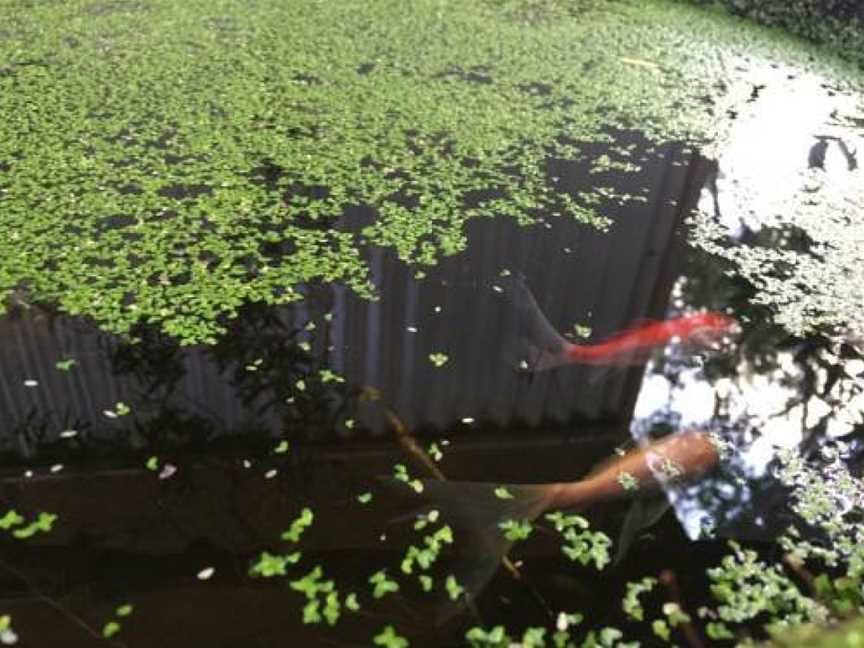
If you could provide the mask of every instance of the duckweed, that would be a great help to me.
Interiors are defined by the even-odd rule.
[[[528,538],[532,532],[533,528],[530,522],[525,520],[518,520],[508,519],[499,523],[499,528],[502,529],[504,536],[507,540],[514,542],[524,540]]]
[[[292,522],[289,529],[281,534],[281,539],[295,543],[299,542],[300,537],[307,527],[308,528],[312,524],[314,517],[312,510],[308,508],[304,508],[301,512],[301,515]]]
[[[627,591],[622,603],[622,609],[629,617],[640,621],[644,619],[644,610],[639,599],[640,595],[650,592],[657,583],[657,578],[647,577],[640,581],[627,584]]]
[[[723,137],[726,104],[745,99],[724,95],[747,75],[731,63],[742,55],[761,60],[781,59],[849,86],[852,69],[827,55],[814,57],[793,38],[711,12],[661,0],[632,3],[563,2],[418,2],[408,14],[398,1],[320,3],[315,1],[246,3],[239,0],[147,1],[146,17],[131,9],[91,12],[89,0],[34,5],[5,4],[0,13],[5,29],[0,50],[0,296],[24,287],[33,301],[55,302],[63,312],[88,315],[109,331],[126,334],[136,323],[154,323],[183,343],[214,342],[244,302],[286,303],[302,299],[296,285],[308,281],[342,282],[366,298],[375,295],[360,248],[367,243],[391,248],[407,263],[430,265],[465,248],[464,224],[468,219],[497,214],[528,224],[546,207],[595,227],[608,227],[602,204],[630,199],[602,189],[573,195],[544,176],[542,161],[550,156],[571,160],[582,156],[579,141],[601,141],[610,128],[637,128],[653,139],[704,142]],[[597,179],[607,171],[634,172],[634,162],[610,157],[593,161]],[[374,209],[375,220],[354,233],[352,206]],[[489,199],[470,200],[487,189]]]
[[[384,648],[406,648],[409,646],[409,642],[404,638],[398,635],[392,625],[388,625],[377,635],[373,639],[374,645],[383,647]]]
[[[397,582],[388,578],[386,569],[383,569],[376,572],[369,578],[369,582],[373,587],[373,598],[379,599],[389,593],[399,591],[400,588]]]

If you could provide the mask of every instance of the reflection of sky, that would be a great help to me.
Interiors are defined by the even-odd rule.
[[[674,383],[663,373],[655,373],[653,365],[649,365],[637,402],[631,430],[637,441],[649,432],[651,420],[674,420],[678,429],[716,430],[715,405],[718,397],[724,397],[734,402],[742,421],[748,412],[747,401],[739,402],[730,398],[732,390],[728,379],[715,386],[705,380],[700,367],[676,367]],[[685,490],[675,487],[667,488],[667,494],[681,523],[690,538],[696,539],[701,536],[703,527],[712,526],[712,513],[701,500],[698,485]],[[744,475],[755,477],[762,475],[774,452],[772,442],[790,441],[788,429],[780,430],[779,426],[773,430],[768,426],[767,433],[745,447],[733,448],[734,460],[741,468]],[[763,393],[753,394],[752,402],[760,404],[760,409],[782,411],[786,396],[779,389]],[[741,500],[750,500],[749,488],[740,482],[736,485],[712,482],[709,487],[722,496],[734,496],[736,489]]]
[[[823,78],[785,66],[755,59],[740,62],[736,69],[748,70],[733,82],[728,95],[735,113],[709,153],[719,162],[715,193],[703,190],[698,211],[713,217],[729,238],[740,242],[746,231],[794,226],[803,229],[815,242],[834,241],[836,230],[855,220],[850,212],[862,190],[861,168],[849,157],[864,149],[864,141],[843,122],[843,116],[858,116],[860,96],[832,87]],[[789,352],[777,353],[778,368],[758,373],[742,363],[735,375],[708,383],[699,367],[683,358],[676,361],[674,353],[666,361],[665,374],[654,364],[648,366],[631,428],[635,439],[643,438],[655,422],[667,421],[676,431],[691,428],[720,432],[725,440],[734,444],[728,470],[720,470],[718,480],[707,480],[690,488],[668,488],[669,498],[690,538],[701,536],[700,527],[713,516],[705,501],[742,515],[755,498],[754,483],[764,490],[768,470],[780,447],[799,448],[806,432],[826,416],[826,437],[847,435],[862,417],[864,396],[847,393],[829,393],[830,404],[817,396],[801,403],[800,387],[806,377]],[[762,259],[761,250],[744,244],[735,257],[743,270],[747,263],[759,276],[771,265]],[[855,376],[864,369],[848,364],[847,373]],[[721,503],[724,491],[737,501]],[[824,373],[817,378],[824,385]]]
[[[848,127],[838,123],[837,116],[857,114],[858,96],[836,91],[823,78],[766,62],[741,62],[751,72],[730,91],[733,96],[750,94],[750,101],[736,103],[736,115],[717,150],[720,171],[717,182],[721,203],[720,224],[727,228],[733,238],[740,236],[743,224],[755,231],[766,225],[774,225],[776,220],[788,219],[792,198],[808,184],[808,155],[818,136],[842,139],[851,151],[855,151],[857,138],[853,138]],[[824,170],[837,182],[861,180],[849,172],[846,158],[838,145],[829,145],[825,152]],[[699,207],[711,213],[710,196],[705,193]]]
[[[804,430],[815,426],[819,419],[830,413],[825,436],[837,438],[849,434],[864,412],[864,392],[831,406],[816,395],[803,402],[800,397],[800,386],[805,378],[803,370],[793,362],[793,352],[778,352],[779,368],[766,374],[757,374],[744,364],[738,367],[737,376],[710,382],[705,379],[700,366],[685,366],[693,360],[666,355],[665,372],[658,371],[655,363],[649,364],[636,405],[631,431],[637,441],[644,441],[654,423],[668,421],[678,430],[693,429],[717,432],[729,446],[730,454],[724,460],[731,470],[723,470],[714,478],[682,488],[671,487],[667,493],[680,521],[691,538],[698,538],[704,525],[717,526],[711,508],[712,497],[705,497],[704,488],[722,497],[737,494],[738,503],[715,501],[727,514],[737,506],[742,514],[752,498],[753,481],[768,477],[769,466],[780,448],[796,448],[802,443]],[[864,362],[854,361],[846,365],[847,374],[855,375],[864,369]],[[817,380],[823,385],[827,374],[817,372]],[[770,516],[772,511],[764,511],[764,516]],[[725,521],[734,523],[734,517]],[[722,533],[722,524],[717,530]]]

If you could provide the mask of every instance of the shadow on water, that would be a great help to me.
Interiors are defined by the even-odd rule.
[[[648,162],[618,190],[646,195],[644,202],[608,206],[614,226],[604,234],[550,213],[527,229],[503,218],[469,221],[467,251],[426,269],[420,279],[387,249],[364,250],[381,300],[367,303],[339,285],[304,286],[300,304],[276,308],[250,303],[228,324],[228,333],[213,347],[182,347],[153,328],[138,328],[125,341],[44,306],[19,307],[1,323],[0,425],[5,503],[29,519],[44,510],[57,515],[52,532],[5,542],[0,574],[6,606],[33,645],[91,646],[118,604],[133,603],[140,612],[123,619],[122,644],[171,646],[282,645],[286,636],[299,645],[363,645],[393,619],[415,645],[458,645],[470,625],[550,625],[560,610],[579,609],[595,624],[630,627],[616,604],[627,580],[674,569],[684,596],[696,606],[705,569],[723,553],[718,541],[691,543],[709,523],[723,535],[767,540],[784,524],[786,490],[772,479],[770,455],[756,468],[743,450],[761,446],[755,415],[735,405],[735,388],[717,388],[742,376],[790,376],[781,409],[789,411],[854,379],[837,363],[825,359],[826,341],[790,338],[751,302],[752,287],[726,273],[723,264],[687,247],[684,221],[716,166],[673,145],[652,149],[633,135],[623,136]],[[688,427],[717,432],[734,449],[732,458],[700,483],[665,489],[681,524],[645,496],[589,508],[591,524],[624,544],[617,569],[602,574],[565,560],[558,537],[547,528],[515,548],[513,570],[499,569],[473,600],[431,625],[420,580],[399,573],[406,547],[433,529],[416,529],[417,517],[392,525],[400,500],[380,480],[401,463],[406,480],[433,477],[426,456],[447,479],[500,483],[574,482],[617,447]],[[733,351],[703,358],[671,349],[644,366],[608,370],[574,365],[529,376],[517,370],[519,322],[507,286],[522,276],[555,329],[577,337],[588,328],[595,342],[640,320],[699,307],[733,311],[746,331]],[[342,618],[335,629],[327,626],[327,586],[307,600],[295,585],[320,565],[318,584],[335,579]],[[284,556],[296,549],[303,553],[297,565],[280,563],[289,578],[249,577],[263,550]],[[445,579],[476,546],[447,545],[431,598],[446,605]],[[816,454],[830,417],[803,419],[799,440]],[[578,188],[588,172],[552,159],[546,174]],[[375,598],[368,578],[382,568],[401,582],[400,592]],[[298,541],[279,539],[306,506],[315,520]],[[361,611],[350,612],[344,597],[354,592]],[[319,624],[302,624],[304,605],[308,616],[325,615]],[[854,442],[844,449],[851,457],[861,451]],[[815,379],[827,371],[831,385]]]

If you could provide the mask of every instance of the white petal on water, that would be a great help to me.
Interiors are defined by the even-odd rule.
[[[215,572],[215,568],[211,567],[207,567],[198,572],[197,577],[200,580],[207,580],[211,578]]]

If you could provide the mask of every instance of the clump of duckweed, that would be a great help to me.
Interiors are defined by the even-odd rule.
[[[384,648],[407,648],[409,644],[408,640],[400,636],[391,625],[388,625],[378,634],[373,639],[373,644],[376,646],[381,646]]]
[[[109,621],[103,626],[102,635],[104,638],[109,639],[119,633],[122,628],[122,624],[120,619],[125,618],[131,615],[134,609],[133,605],[129,604],[124,604],[119,606],[115,610],[115,618]]]
[[[413,478],[409,475],[407,467],[403,464],[399,463],[394,465],[394,478],[399,481],[403,482],[418,494],[423,492],[424,488],[423,482],[419,479]]]
[[[655,140],[707,141],[724,130],[726,94],[748,75],[730,62],[743,55],[819,70],[841,84],[851,83],[851,72],[834,60],[812,59],[795,40],[683,5],[656,0],[635,4],[590,2],[417,2],[407,14],[399,2],[264,2],[150,0],[145,21],[134,11],[89,12],[87,0],[35,5],[7,3],[0,9],[0,54],[0,296],[23,286],[34,300],[57,302],[64,312],[90,315],[105,329],[124,334],[136,323],[154,323],[184,343],[214,342],[245,302],[286,303],[302,298],[295,285],[314,280],[343,283],[367,298],[375,293],[359,248],[367,243],[391,248],[408,263],[429,264],[465,249],[465,221],[498,213],[529,224],[540,210],[553,208],[596,228],[610,224],[592,193],[573,194],[546,180],[541,163],[546,157],[578,158],[580,141],[598,141],[608,128],[638,128]],[[376,218],[357,235],[351,231],[352,206],[371,207]],[[633,163],[610,157],[593,165],[597,171],[632,171]],[[490,189],[487,200],[468,199]]]
[[[25,525],[26,519],[14,510],[9,510],[0,520],[0,529],[6,531],[10,531],[12,536],[17,539],[24,540],[32,537],[39,533],[48,533],[53,530],[53,526],[59,516],[46,512],[41,512],[30,522]]]
[[[641,621],[644,617],[644,610],[639,599],[640,595],[651,591],[657,583],[657,578],[647,577],[640,581],[627,584],[627,591],[622,603],[622,609],[631,618]]]
[[[735,90],[739,94],[756,93],[750,104],[737,111],[726,138],[714,148],[720,171],[707,187],[698,212],[693,218],[694,242],[700,247],[731,262],[729,273],[745,278],[756,288],[753,302],[770,307],[777,322],[795,336],[845,326],[844,338],[864,337],[864,300],[860,287],[864,281],[864,259],[860,244],[864,231],[864,174],[856,156],[864,143],[861,90],[835,87],[829,78],[780,63],[761,62],[754,64],[752,82]],[[796,110],[786,111],[790,102],[806,95],[807,100],[796,104]],[[753,146],[754,134],[759,133],[760,146]]]
[[[600,531],[591,531],[589,522],[582,516],[573,514],[569,515],[559,512],[546,514],[545,518],[553,524],[556,531],[562,534],[564,541],[562,551],[569,559],[584,565],[591,563],[599,570],[606,566],[611,561],[610,554],[611,540],[606,534]]]
[[[829,613],[824,606],[803,594],[789,577],[784,574],[778,565],[770,565],[758,558],[755,551],[746,549],[731,541],[732,554],[726,556],[719,567],[710,569],[708,575],[712,582],[711,592],[720,603],[716,612],[722,621],[741,624],[765,613],[770,614],[777,624],[785,625],[798,623],[826,621]]]
[[[323,569],[317,565],[314,569],[301,578],[291,582],[290,586],[293,590],[303,593],[306,598],[302,616],[303,624],[311,624],[320,623],[323,619],[330,626],[336,625],[340,617],[343,604],[350,609],[357,609],[356,595],[350,594],[340,601],[339,594],[335,587],[334,581],[322,579]]]
[[[508,519],[499,523],[499,527],[502,531],[505,538],[511,542],[515,542],[527,539],[533,530],[532,524],[526,520],[520,520]]]
[[[373,588],[373,598],[379,599],[390,593],[399,591],[400,587],[396,581],[389,578],[385,568],[376,572],[370,576],[369,581]]]

